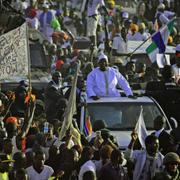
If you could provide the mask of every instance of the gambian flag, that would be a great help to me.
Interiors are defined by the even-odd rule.
[[[84,124],[84,132],[85,136],[90,136],[92,133],[92,125],[90,119],[90,117],[87,111]]]
[[[152,63],[154,63],[156,60],[156,56],[159,52],[161,54],[165,53],[167,42],[168,44],[168,40],[169,36],[173,29],[174,25],[174,23],[175,19],[172,20],[166,25],[153,35],[152,34],[151,40],[152,38],[152,43],[146,48],[146,52],[148,55]]]

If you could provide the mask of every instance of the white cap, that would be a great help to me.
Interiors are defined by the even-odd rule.
[[[98,64],[101,60],[106,59],[108,62],[108,58],[105,54],[101,54],[98,58]]]
[[[41,6],[44,8],[47,8],[48,10],[49,6],[49,5],[45,3]]]
[[[180,52],[180,45],[179,43],[176,47],[176,52]]]
[[[2,106],[2,101],[0,99],[0,106]]]
[[[160,3],[157,8],[158,9],[165,9],[165,5],[162,3]]]
[[[129,13],[127,12],[123,12],[122,15],[122,17],[128,19],[129,17]]]

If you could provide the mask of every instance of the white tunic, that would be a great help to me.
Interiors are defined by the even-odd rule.
[[[88,74],[87,81],[87,89],[86,87],[87,95],[88,97],[95,96],[105,97],[109,96],[110,97],[114,96],[116,97],[120,96],[120,94],[117,89],[116,86],[119,85],[124,91],[127,97],[128,96],[133,94],[129,85],[127,81],[124,77],[123,75],[113,68],[110,67],[109,66],[107,71],[102,71],[98,68],[96,68]],[[106,81],[105,75],[107,76],[107,80]]]
[[[78,180],[83,180],[83,176],[85,172],[90,171],[92,171],[96,176],[96,167],[92,160],[90,160],[88,161],[82,165],[79,173]]]
[[[36,171],[35,170],[33,167],[33,166],[28,167],[26,170],[27,170],[27,175],[28,173],[29,180],[49,180],[47,179],[53,175],[54,171],[50,166],[44,165],[44,168],[41,173],[39,173]]]
[[[97,14],[95,15],[99,14],[98,11],[98,10],[100,7],[101,6],[105,6],[104,0],[89,0],[88,5],[87,15],[90,16],[94,15]]]
[[[127,51],[127,45],[125,41],[123,39],[120,34],[118,34],[113,38],[112,49],[117,50],[115,51],[119,54],[128,52]]]

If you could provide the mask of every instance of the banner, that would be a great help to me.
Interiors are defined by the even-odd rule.
[[[28,52],[27,30],[26,23],[24,23],[24,24],[17,28],[7,33],[0,36],[0,80],[2,80],[11,79],[19,76],[23,78],[28,76]]]

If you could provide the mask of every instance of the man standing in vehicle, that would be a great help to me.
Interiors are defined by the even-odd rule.
[[[89,73],[87,79],[87,86],[86,90],[87,92],[87,96],[93,99],[93,100],[97,100],[101,97],[120,97],[120,94],[117,88],[117,85],[121,87],[124,91],[127,97],[133,97],[133,93],[128,82],[127,81],[124,77],[118,70],[108,66],[108,58],[106,55],[102,54],[98,57],[98,63],[99,67],[96,68]]]

